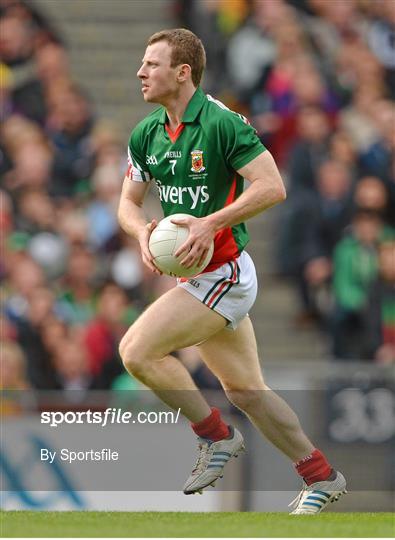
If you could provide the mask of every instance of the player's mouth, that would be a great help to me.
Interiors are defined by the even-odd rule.
[[[149,86],[147,85],[143,85],[142,87],[142,91],[143,93],[149,89]]]

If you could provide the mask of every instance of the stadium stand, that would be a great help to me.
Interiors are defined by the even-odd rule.
[[[283,170],[289,192],[288,202],[251,222],[252,247],[263,287],[253,311],[258,340],[266,359],[362,358],[387,363],[395,361],[394,312],[394,278],[387,261],[393,259],[395,214],[393,66],[387,51],[377,45],[379,27],[386,36],[395,16],[390,2],[320,2],[313,0],[303,2],[228,0],[213,2],[157,0],[148,23],[145,1],[81,2],[4,0],[0,1],[2,123],[0,148],[2,249],[1,274],[4,288],[2,337],[7,368],[3,386],[87,389],[127,384],[117,353],[117,342],[127,326],[154,296],[170,285],[166,279],[156,280],[143,269],[135,243],[119,232],[115,217],[118,194],[125,167],[125,146],[130,129],[149,110],[143,106],[135,73],[148,36],[159,28],[184,24],[200,34],[209,50],[210,61],[204,87],[233,108],[246,112]],[[360,253],[362,274],[349,271],[356,250]],[[359,300],[344,297],[343,291],[354,287]],[[371,341],[356,348],[361,333]],[[207,374],[199,372],[205,385],[213,385]],[[371,336],[363,332],[366,325],[375,329]],[[157,204],[151,199],[152,213],[158,213]]]

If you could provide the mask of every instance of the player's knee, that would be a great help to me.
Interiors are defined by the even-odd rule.
[[[226,389],[226,394],[231,403],[241,410],[247,413],[252,413],[262,406],[262,394],[263,390],[257,390],[256,387],[246,387],[242,389],[230,388]]]
[[[139,349],[137,341],[133,335],[130,332],[124,336],[119,345],[119,352],[123,363],[127,371],[137,377],[142,374],[144,363],[144,358],[141,349]]]

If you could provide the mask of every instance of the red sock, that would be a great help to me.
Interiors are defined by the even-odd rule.
[[[216,441],[227,438],[230,432],[228,426],[224,422],[221,417],[220,411],[216,408],[211,408],[212,411],[210,415],[201,421],[196,423],[192,423],[191,426],[194,432],[200,437],[212,440],[212,441]]]
[[[316,448],[312,453],[296,463],[294,465],[298,474],[303,478],[307,485],[317,482],[327,480],[330,476],[333,470],[324,455]]]

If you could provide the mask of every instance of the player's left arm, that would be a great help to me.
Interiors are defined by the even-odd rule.
[[[270,152],[266,150],[236,172],[250,182],[248,188],[230,205],[204,218],[208,220],[213,225],[215,232],[227,227],[239,224],[283,201],[286,199],[286,190],[277,166]]]
[[[190,217],[176,222],[189,227],[189,234],[187,241],[176,251],[177,256],[184,251],[189,250],[185,258],[181,261],[184,266],[189,267],[199,261],[203,260],[216,233],[220,230],[243,222],[286,199],[286,192],[282,179],[275,162],[269,151],[265,150],[237,171],[243,177],[251,183],[248,187],[234,202],[222,209],[208,216],[201,218]]]

